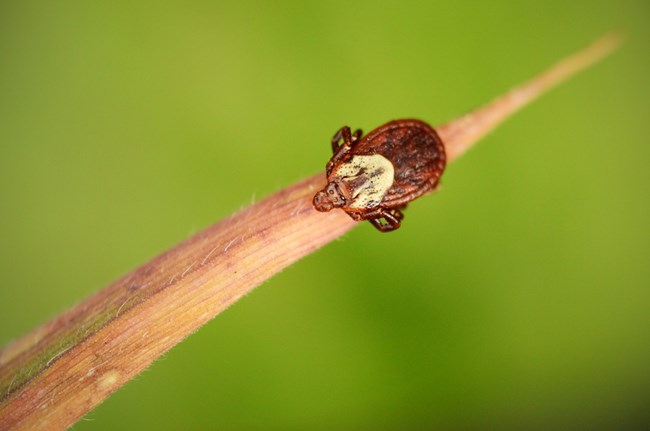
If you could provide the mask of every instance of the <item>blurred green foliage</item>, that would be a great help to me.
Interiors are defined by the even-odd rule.
[[[412,204],[402,230],[384,236],[366,224],[272,279],[166,355],[80,422],[74,429],[392,429],[579,428],[625,429],[646,421],[650,387],[650,146],[647,138],[650,109],[650,7],[646,1],[597,0],[530,2],[500,0],[489,2],[344,2],[3,1],[0,5],[0,239],[0,345],[24,333],[191,234],[251,202],[324,168],[331,135],[344,124],[369,130],[393,118],[417,117],[437,125],[485,102],[615,27],[628,36],[624,49],[528,107],[447,170],[441,192]]]

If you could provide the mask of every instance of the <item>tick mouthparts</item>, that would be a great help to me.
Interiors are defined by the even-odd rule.
[[[313,201],[313,205],[315,209],[321,212],[327,212],[331,210],[334,206],[327,194],[325,190],[321,190],[314,196]]]
[[[346,200],[343,196],[336,183],[334,182],[328,182],[327,186],[316,194],[313,199],[313,204],[316,209],[321,212],[327,212],[334,208],[338,208],[342,207],[346,204]]]

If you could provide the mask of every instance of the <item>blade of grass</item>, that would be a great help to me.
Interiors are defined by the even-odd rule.
[[[325,175],[319,174],[286,188],[210,227],[138,268],[59,316],[8,345],[0,353],[0,429],[32,429],[57,430],[67,428],[172,347],[271,276],[299,259],[347,232],[356,224],[340,210],[322,214],[314,210],[311,203],[314,192],[324,187]],[[455,159],[505,119],[550,88],[597,61],[617,47],[621,40],[615,35],[607,35],[585,49],[565,59],[530,81],[479,109],[437,128],[446,147],[449,161]]]

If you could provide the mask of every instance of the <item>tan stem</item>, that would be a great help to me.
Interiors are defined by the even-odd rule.
[[[261,283],[292,263],[350,230],[356,224],[340,210],[321,214],[313,209],[311,200],[315,192],[324,186],[324,175],[320,174],[282,190],[210,227],[140,267],[59,316],[8,345],[0,353],[0,430],[19,429],[59,430],[67,428],[172,347]],[[564,60],[532,80],[482,108],[438,128],[447,149],[449,161],[454,159],[500,122],[542,93],[610,52],[619,42],[617,36],[606,36],[584,50]]]

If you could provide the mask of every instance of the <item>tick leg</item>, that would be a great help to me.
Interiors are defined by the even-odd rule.
[[[354,142],[358,141],[357,135],[360,131],[355,131],[355,138],[354,140],[350,129],[348,126],[344,126],[333,136],[331,143],[334,154],[326,166],[326,175],[329,176],[334,166],[341,160],[350,153]],[[339,145],[340,139],[343,139],[343,143]]]
[[[361,138],[363,133],[361,129],[357,129],[352,135],[352,143],[356,143]]]
[[[387,223],[382,223],[380,218],[373,219],[369,219],[370,223],[381,232],[388,232],[396,230],[400,227],[400,221],[391,215],[387,213],[383,218]]]
[[[335,134],[331,141],[332,150],[335,155],[341,145],[340,144],[341,139],[343,139],[343,145],[349,144],[351,146],[355,143],[361,139],[363,133],[361,129],[357,129],[354,133],[351,133],[351,129],[346,125]]]
[[[393,208],[386,211],[387,212],[394,216],[395,218],[401,222],[404,218],[404,215],[401,210],[405,208],[405,206],[403,207],[397,208]]]
[[[343,138],[343,145],[351,145],[353,141],[351,133],[349,126],[345,126],[336,132],[331,141],[332,150],[335,155],[340,147],[339,143]],[[355,137],[357,133],[355,130]]]
[[[372,212],[365,214],[363,218],[368,220],[375,228],[382,232],[389,232],[397,229],[400,227],[403,214],[397,209],[385,209],[381,208]],[[382,217],[386,223],[381,222]]]

